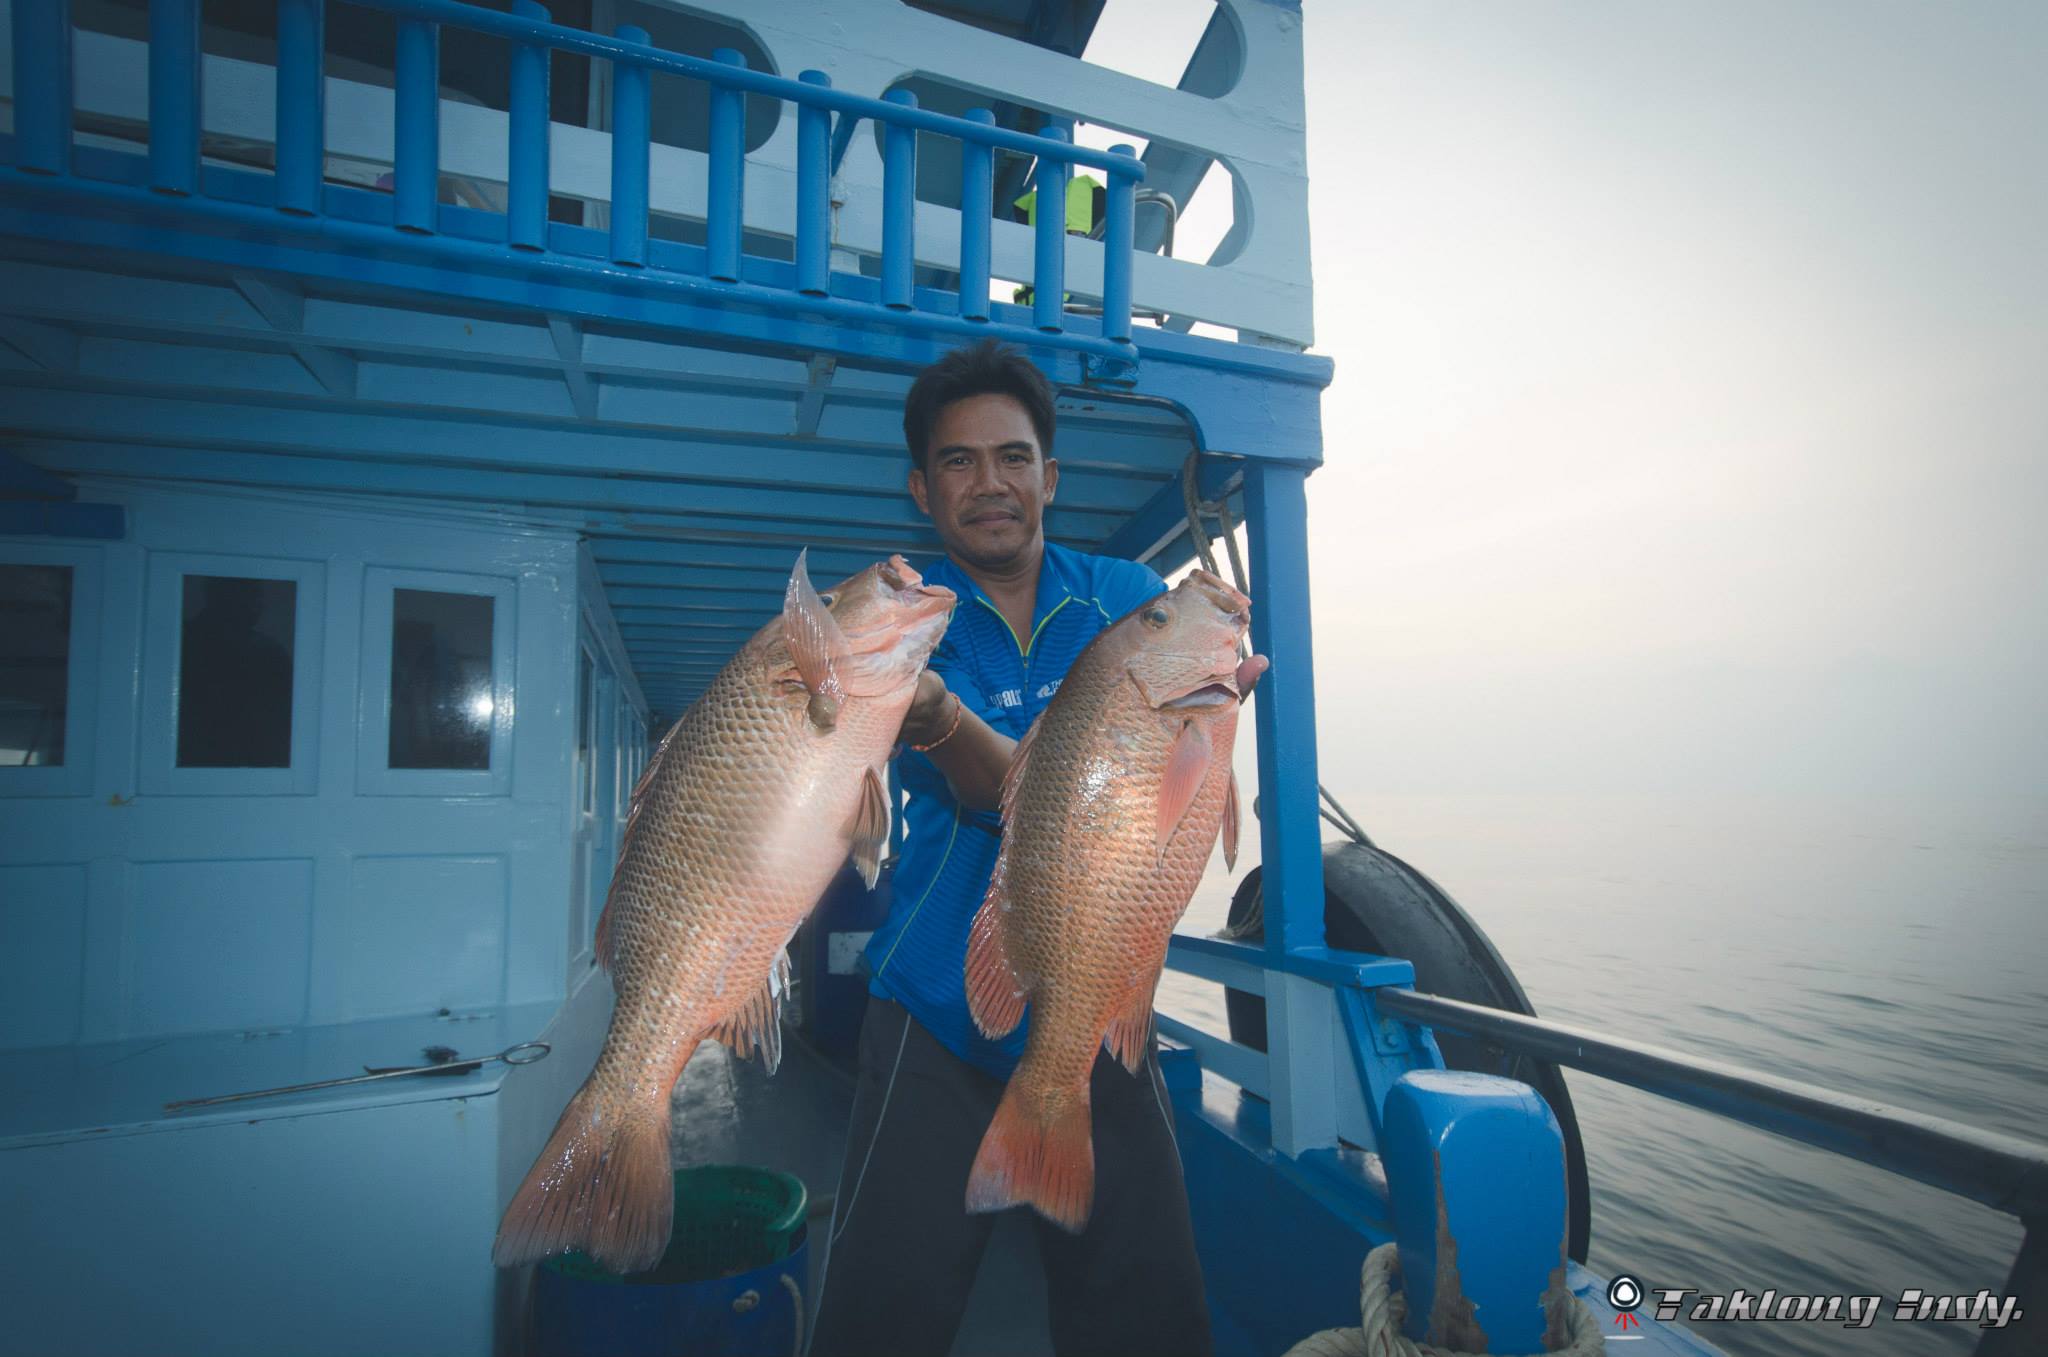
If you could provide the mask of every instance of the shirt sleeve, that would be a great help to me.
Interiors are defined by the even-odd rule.
[[[1166,591],[1165,583],[1152,568],[1141,563],[1114,558],[1102,558],[1097,580],[1097,602],[1108,620],[1113,622],[1148,600]]]

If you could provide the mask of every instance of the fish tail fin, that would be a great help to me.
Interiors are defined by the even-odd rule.
[[[673,1191],[667,1102],[638,1107],[607,1120],[587,1084],[566,1106],[546,1146],[508,1206],[494,1243],[493,1260],[498,1267],[515,1266],[577,1248],[617,1273],[637,1272],[653,1267],[667,1248],[672,1228]]]
[[[1094,1167],[1091,1114],[1087,1087],[1054,1090],[1051,1097],[1014,1077],[1006,1090],[974,1162],[966,1190],[966,1207],[969,1212],[989,1212],[1024,1202],[1069,1232],[1080,1233],[1092,1210]]]

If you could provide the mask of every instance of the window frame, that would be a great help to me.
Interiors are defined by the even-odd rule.
[[[147,565],[143,657],[142,719],[137,777],[138,792],[150,795],[236,796],[317,795],[319,722],[324,691],[325,562],[281,557],[181,552],[151,552]],[[182,666],[184,579],[195,574],[294,582],[293,682],[289,765],[281,768],[189,768],[177,766],[177,715]]]
[[[517,581],[511,577],[366,565],[363,577],[360,699],[357,726],[357,791],[362,795],[507,797],[511,793]],[[493,599],[491,677],[493,708],[487,769],[395,769],[388,766],[392,701],[391,662],[395,593],[399,589],[489,597]]]
[[[62,765],[0,766],[0,797],[82,796],[90,794],[97,760],[98,702],[105,554],[101,547],[0,541],[0,564],[69,567],[73,572],[66,694],[65,746],[66,760]]]

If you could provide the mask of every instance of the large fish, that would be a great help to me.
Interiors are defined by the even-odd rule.
[[[789,973],[785,944],[849,854],[872,886],[887,823],[884,769],[924,665],[944,630],[955,595],[928,584],[899,556],[863,571],[822,596],[813,589],[800,554],[788,585],[783,614],[753,636],[663,739],[633,793],[621,855],[597,934],[597,954],[612,976],[618,997],[601,1055],[506,1211],[493,1252],[498,1266],[511,1266],[577,1247],[617,1272],[643,1270],[658,1261],[671,1235],[670,1096],[680,1072],[702,1039],[722,1040],[739,1053],[760,1052],[772,1072],[780,1057],[778,1011]]]
[[[1094,1174],[1089,1097],[1091,1071],[1104,1045],[1135,1075],[1149,1045],[1153,1000],[1171,931],[1186,907],[1221,830],[1226,859],[1234,866],[1239,811],[1231,761],[1241,690],[1266,667],[1261,656],[1239,663],[1237,647],[1248,621],[1249,600],[1214,575],[1199,571],[1106,629],[1075,662],[1048,708],[1020,743],[1002,790],[1003,838],[988,894],[972,924],[965,967],[970,1010],[980,1030],[994,1038],[1015,1029],[1028,1002],[1033,1012],[1026,1047],[974,1162],[965,1196],[969,1211],[990,1211],[1025,1202],[1068,1230],[1081,1230],[1093,1206]]]

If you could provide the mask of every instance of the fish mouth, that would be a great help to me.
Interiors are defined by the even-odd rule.
[[[1229,680],[1219,679],[1208,682],[1185,694],[1162,703],[1160,710],[1184,710],[1236,704],[1241,700],[1234,678]]]
[[[949,611],[957,600],[954,592],[943,586],[925,583],[921,575],[901,554],[892,556],[878,567],[881,582],[895,592],[899,604],[909,610],[913,617],[924,618],[941,615]]]

